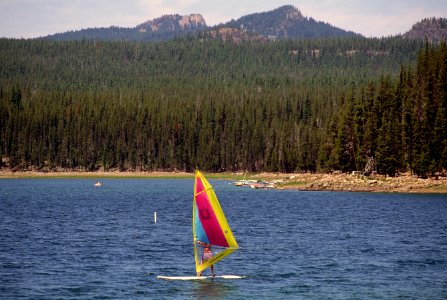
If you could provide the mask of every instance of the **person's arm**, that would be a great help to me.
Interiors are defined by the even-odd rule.
[[[211,247],[211,244],[206,243],[199,240],[198,239],[197,243],[202,246],[207,247]]]

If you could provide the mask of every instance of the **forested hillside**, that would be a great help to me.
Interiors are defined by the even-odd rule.
[[[193,170],[196,166],[208,171],[310,171],[336,169],[362,170],[369,158],[375,158],[379,172],[393,174],[386,163],[388,140],[381,140],[396,122],[411,119],[411,134],[401,138],[416,141],[415,133],[421,134],[420,124],[432,111],[426,112],[428,93],[437,94],[431,89],[442,86],[443,48],[439,50],[428,48],[423,51],[416,66],[417,53],[424,46],[419,42],[396,38],[382,39],[347,38],[268,42],[245,42],[238,44],[210,39],[205,34],[197,38],[187,38],[158,43],[82,41],[60,42],[36,40],[0,40],[0,129],[2,168],[47,170],[63,169],[88,170]],[[412,144],[412,160],[401,160],[395,170],[417,169],[421,160],[417,144]],[[439,116],[424,125],[438,123],[445,128],[440,107],[445,104],[438,95],[431,106]],[[426,170],[439,169],[443,159],[433,158],[437,166]],[[422,72],[422,61],[431,66],[429,71]],[[437,79],[425,85],[427,74]],[[371,115],[375,117],[374,126],[368,126]],[[429,127],[439,137],[439,128]],[[399,90],[405,90],[405,95],[396,96]],[[356,121],[350,128],[351,117]]]
[[[197,14],[182,16],[175,14],[173,15],[166,15],[130,28],[119,27],[115,26],[98,28],[89,28],[80,30],[64,32],[42,37],[42,39],[49,40],[69,41],[87,39],[87,40],[130,41],[157,41],[170,40],[178,36],[183,36],[189,33],[193,33],[202,31],[208,28],[202,16]]]
[[[360,36],[360,34],[338,28],[324,22],[318,21],[312,18],[304,17],[300,10],[290,5],[285,5],[271,11],[260,13],[254,13],[226,23],[223,25],[224,27],[239,28],[246,30],[249,32],[277,38],[289,38],[294,39],[298,38],[337,37],[351,37]]]

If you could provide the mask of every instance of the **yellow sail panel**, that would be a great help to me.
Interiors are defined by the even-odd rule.
[[[216,195],[214,191],[211,186],[211,188],[206,190],[207,195],[211,205],[219,223],[220,227],[222,230],[227,241],[229,247],[234,248],[238,248],[238,245],[235,239],[230,227],[221,207]],[[209,184],[204,177],[203,180],[207,182]]]
[[[215,255],[210,259],[202,263],[198,260],[196,260],[196,272],[198,273],[204,270],[212,265],[216,263],[236,250],[237,249],[230,248],[222,251]]]

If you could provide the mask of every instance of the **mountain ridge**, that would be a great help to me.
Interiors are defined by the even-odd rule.
[[[216,37],[226,39],[219,34],[224,27],[227,35],[230,31],[234,36],[233,41],[248,40],[261,40],[283,38],[305,38],[322,37],[345,36],[362,36],[351,31],[347,31],[336,27],[324,22],[314,20],[303,16],[300,10],[291,5],[286,5],[270,11],[250,14],[243,16],[236,20],[213,26],[208,26],[205,20],[201,14],[192,14],[183,16],[176,14],[164,15],[158,18],[144,22],[134,27],[127,28],[114,26],[97,28],[90,28],[53,34],[41,38],[43,39],[56,40],[72,40],[81,39],[104,40],[139,40],[148,41],[167,40],[190,33],[194,33],[207,32]]]
[[[57,40],[78,40],[82,39],[99,40],[150,41],[158,41],[169,40],[179,36],[204,34],[209,37],[236,42],[247,40],[262,40],[316,38],[339,37],[360,37],[364,35],[336,27],[328,23],[316,20],[311,17],[305,17],[299,9],[291,5],[285,5],[269,11],[249,14],[233,20],[213,26],[208,26],[203,16],[197,13],[188,15],[170,14],[146,21],[134,27],[121,27],[115,26],[74,30],[45,36],[38,39]],[[447,18],[426,18],[412,26],[410,30],[404,34],[395,36],[412,39],[427,40],[431,42],[438,42],[447,39]]]
[[[187,33],[192,31],[203,30],[207,28],[204,18],[199,14],[192,14],[184,16],[177,14],[168,14],[142,23],[134,27],[119,27],[115,26],[96,28],[89,28],[76,31],[70,31],[46,36],[42,39],[57,40],[75,40],[80,39],[103,40],[140,40],[149,41],[168,40],[173,38],[181,33]]]
[[[257,33],[266,36],[271,36],[279,38],[303,38],[322,37],[345,36],[361,36],[361,35],[353,32],[338,28],[325,22],[317,21],[310,17],[310,18],[304,16],[299,9],[291,5],[285,5],[273,10],[259,13],[255,13],[240,17],[239,19],[230,21],[224,24],[228,27],[240,28],[253,33]]]

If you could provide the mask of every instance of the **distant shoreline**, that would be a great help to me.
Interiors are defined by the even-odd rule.
[[[0,170],[0,179],[7,178],[184,178],[193,177],[195,173],[181,172],[172,172],[152,171],[148,172],[136,171],[121,172],[117,171],[97,171],[93,172],[75,171],[40,172],[38,171],[20,171]]]
[[[394,177],[385,177],[381,175],[377,175],[369,177],[359,175],[343,174],[303,173],[293,173],[289,174],[281,173],[251,173],[245,175],[245,179],[258,180],[278,180],[283,181],[275,186],[278,189],[288,189],[306,191],[339,191],[362,192],[385,192],[408,193],[443,193],[447,194],[447,177],[421,179],[407,173]],[[0,179],[23,178],[82,178],[94,180],[112,178],[142,178],[153,179],[158,178],[162,179],[177,178],[193,178],[194,173],[184,172],[165,172],[159,171],[143,172],[139,171],[129,172],[121,172],[115,171],[105,172],[101,171],[93,172],[70,171],[56,172],[48,172],[26,171],[14,172],[10,170],[0,170]],[[244,178],[244,173],[205,173],[207,178],[233,180],[239,180]]]

